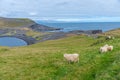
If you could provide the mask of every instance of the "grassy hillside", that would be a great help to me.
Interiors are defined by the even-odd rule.
[[[105,38],[100,38],[96,39],[82,35],[75,36],[74,34],[74,36],[70,36],[66,38],[55,40],[48,41],[36,44],[29,46],[12,48],[2,47],[0,49],[0,80],[120,80],[120,38],[116,38],[113,40],[105,40],[103,39]],[[80,55],[80,62],[78,63],[69,64],[64,60],[63,55],[65,53],[79,53]],[[105,54],[100,54],[99,51],[99,47],[104,45],[106,43],[114,46],[114,50]],[[104,40],[103,42],[97,44],[93,44],[99,42],[100,40]]]
[[[19,27],[23,26],[23,27],[27,25],[30,25],[34,23],[35,22],[31,20],[26,18],[19,18],[21,19],[17,18],[4,18],[0,17],[0,28],[3,27]]]

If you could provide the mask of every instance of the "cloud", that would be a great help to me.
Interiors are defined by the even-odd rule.
[[[35,17],[42,18],[42,17],[46,18],[50,17],[65,18],[74,18],[89,17],[87,18],[93,17],[97,17],[95,16],[102,17],[120,17],[120,0],[89,0],[23,0],[25,1],[19,0],[0,0],[0,16],[13,17],[30,17],[34,18]]]
[[[57,2],[55,6],[61,6],[68,5],[70,3],[68,2],[59,2],[58,4]]]
[[[116,22],[120,21],[120,17],[93,17],[89,18],[51,18],[45,19],[47,18],[40,19],[46,21],[51,21],[64,22]]]
[[[29,15],[32,16],[37,16],[38,13],[36,12],[30,12]]]

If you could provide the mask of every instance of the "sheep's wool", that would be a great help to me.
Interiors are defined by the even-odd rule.
[[[79,60],[79,54],[64,54],[64,58],[69,62],[78,62]]]

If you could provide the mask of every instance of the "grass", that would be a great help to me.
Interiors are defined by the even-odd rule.
[[[54,33],[48,32],[37,32],[32,30],[28,30],[26,33],[26,35],[36,39],[37,40],[41,40],[42,37],[46,35],[50,35],[51,34],[52,35]]]
[[[6,28],[4,27],[9,28],[15,27],[13,28],[17,27],[26,26],[27,25],[34,24],[34,21],[31,20],[26,18],[4,18],[0,19],[0,28]]]
[[[100,43],[100,42],[97,44],[93,44],[104,39],[103,37],[101,38],[96,39],[82,35],[76,35],[78,36],[73,35],[75,36],[71,36],[64,38],[56,40],[52,40],[43,42],[28,46],[11,48],[7,47],[0,47],[0,80],[119,80],[120,78],[120,50],[120,39],[119,37],[114,39],[115,40],[106,40]],[[76,53],[80,54],[80,59],[79,63],[75,63],[69,64],[64,60],[63,55],[65,53]],[[99,47],[104,45],[105,44],[109,44],[114,46],[114,50],[105,54],[100,54],[99,51]]]

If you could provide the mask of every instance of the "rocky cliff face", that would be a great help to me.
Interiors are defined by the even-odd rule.
[[[72,30],[74,31],[70,31],[69,33],[78,34],[89,34],[89,35],[93,34],[97,34],[102,33],[102,30],[85,30],[87,31],[79,30]]]

